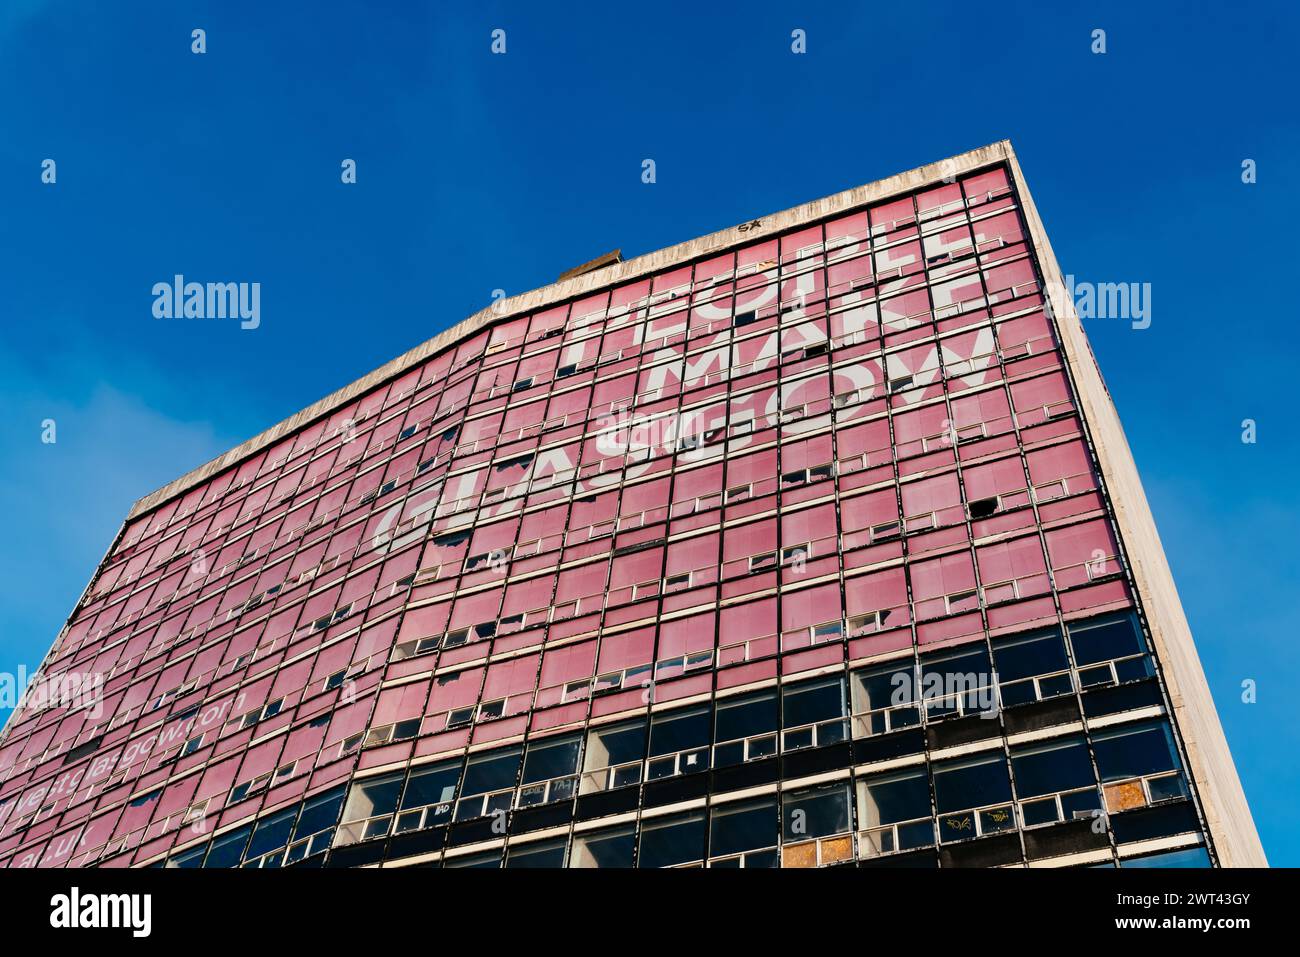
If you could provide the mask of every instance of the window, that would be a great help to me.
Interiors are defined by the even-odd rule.
[[[577,734],[543,739],[530,743],[524,760],[522,782],[516,805],[523,807],[571,799],[577,792],[577,776],[581,739]]]
[[[1145,643],[1132,614],[1115,617],[1105,617],[1073,623],[1069,626],[1069,635],[1081,684],[1084,688],[1144,678],[1152,674]]]
[[[758,801],[719,805],[713,809],[710,820],[709,845],[710,867],[745,868],[764,868],[777,866],[779,860],[777,849],[780,817],[775,797]]]
[[[830,745],[845,740],[847,736],[843,678],[825,680],[787,686],[782,691],[783,750]]]
[[[569,862],[569,867],[600,868],[631,868],[634,862],[635,831],[632,825],[603,831],[586,832],[575,835]]]
[[[1024,826],[1029,827],[1090,816],[1101,806],[1087,746],[1081,739],[1069,739],[1040,746],[1018,749],[1012,753],[1011,762]]]
[[[284,855],[280,853],[289,841],[298,810],[297,806],[261,819],[257,822],[250,842],[245,853],[246,862],[244,867],[278,867]]]
[[[567,848],[567,839],[561,838],[518,845],[512,845],[507,855],[505,864],[506,868],[564,868]]]
[[[694,864],[698,865],[704,856],[705,834],[705,814],[701,811],[685,815],[651,819],[643,822],[638,853],[638,868],[663,868]]]
[[[1165,852],[1148,856],[1122,860],[1121,868],[1208,868],[1212,866],[1207,850],[1203,847],[1192,848]]]
[[[642,762],[645,756],[646,732],[644,721],[593,728],[588,734],[585,752],[581,794],[640,784]]]
[[[924,769],[863,779],[858,785],[858,810],[864,856],[876,856],[933,845],[935,836],[931,812],[929,781]]]
[[[1058,628],[996,640],[992,644],[993,659],[999,683],[999,694],[1004,708],[1070,693],[1074,690],[1062,637]]]
[[[717,767],[733,765],[775,754],[777,749],[777,698],[774,690],[733,697],[719,700],[715,717],[714,740],[714,762]]]
[[[395,832],[400,833],[430,827],[450,820],[453,799],[460,779],[461,764],[459,760],[413,769],[403,791]]]
[[[179,757],[185,757],[197,751],[202,746],[203,740],[203,734],[186,741],[180,750]]]
[[[979,714],[996,711],[997,701],[992,683],[988,652],[982,644],[960,650],[921,656],[921,692],[928,722],[955,715]]]
[[[350,843],[386,835],[392,822],[392,814],[396,809],[404,776],[401,772],[360,780],[353,783],[343,810],[342,823],[339,832],[339,843]]]
[[[321,852],[330,846],[334,833],[334,828],[344,801],[344,788],[338,788],[305,801],[294,830],[293,842],[289,845],[284,861],[288,864]]]
[[[1185,797],[1186,792],[1171,732],[1167,723],[1157,722],[1126,726],[1093,734],[1092,741],[1107,808],[1111,813]]]
[[[852,838],[848,834],[850,827],[850,804],[848,784],[838,784],[830,786],[787,792],[782,795],[782,832],[783,836],[782,867],[813,867],[848,860],[852,855]]]
[[[995,496],[970,502],[968,506],[970,517],[977,520],[989,517],[996,513],[999,506],[999,499]]]
[[[994,757],[985,757],[936,765],[934,769],[934,788],[941,840],[945,842],[968,839],[1014,828],[1015,822],[1011,801],[1011,786],[1005,759],[999,754]]]
[[[346,678],[347,670],[342,670],[328,676],[325,682],[324,689],[326,691],[337,689],[342,686]]]
[[[460,798],[457,802],[454,819],[458,821],[484,816],[497,816],[509,810],[512,804],[523,750],[518,746],[501,751],[489,752],[471,758],[466,765]]]
[[[851,677],[854,719],[853,734],[858,737],[880,734],[919,725],[920,715],[915,696],[915,678],[911,659],[853,673]]]
[[[650,745],[647,781],[708,769],[709,764],[710,738],[710,709],[706,706],[661,714],[653,718],[650,731]]]

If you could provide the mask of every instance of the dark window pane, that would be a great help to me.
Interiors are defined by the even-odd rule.
[[[1208,853],[1203,846],[1189,849],[1167,852],[1140,858],[1123,860],[1121,867],[1125,869],[1132,868],[1209,868],[1211,864]]]
[[[460,774],[460,761],[436,765],[432,767],[413,770],[406,786],[401,803],[402,809],[418,808],[448,802],[454,797]]]
[[[342,787],[306,801],[294,832],[296,838],[304,838],[328,829],[337,822],[343,799],[344,792]]]
[[[655,716],[651,725],[650,748],[651,756],[670,754],[710,744],[710,717],[708,708],[696,708]]]
[[[569,866],[580,867],[619,868],[629,868],[633,866],[633,858],[635,846],[635,832],[633,828],[627,827],[614,830],[576,836]]]
[[[1166,726],[1158,724],[1094,735],[1093,742],[1099,771],[1103,781],[1112,781],[1176,769],[1179,765],[1174,754],[1171,737]]]
[[[1082,741],[1075,740],[1045,748],[1035,749],[1013,754],[1011,758],[1018,796],[1022,798],[1079,788],[1095,784],[1090,758],[1086,746]]]
[[[251,828],[245,827],[223,836],[213,841],[211,849],[204,864],[204,868],[233,868],[238,866],[242,860],[244,848],[249,836]]]
[[[991,760],[986,759],[971,763],[942,765],[936,767],[934,775],[936,803],[939,813],[961,810],[1009,801],[1011,796],[1010,782],[1005,761],[1000,756]]]
[[[716,718],[715,741],[727,741],[775,732],[777,724],[776,696],[772,693],[764,693],[756,695],[747,695],[719,702]]]
[[[842,680],[837,679],[830,682],[821,682],[788,687],[782,692],[783,726],[788,729],[844,716]]]
[[[924,772],[917,772],[903,776],[868,779],[863,782],[859,812],[863,829],[931,816],[929,781]]]
[[[778,814],[775,799],[761,802],[719,806],[713,810],[710,823],[710,856],[715,857],[742,853],[751,850],[772,847],[778,843]]]
[[[790,793],[783,796],[783,833],[786,840],[794,842],[846,832],[849,828],[849,803],[847,787],[841,785],[826,789],[816,789]]]
[[[512,848],[507,856],[506,868],[562,868],[564,865],[568,841],[561,839],[557,841],[546,841],[523,845],[517,848]]]
[[[994,662],[1000,683],[1066,670],[1068,665],[1063,640],[1059,632],[1055,630],[1048,633],[994,642],[993,650]]]
[[[479,757],[471,759],[466,767],[462,795],[477,795],[514,787],[517,779],[522,749],[515,747],[502,752],[495,752]]]
[[[642,828],[638,864],[639,868],[659,868],[697,861],[703,857],[705,830],[705,820],[702,813],[685,817],[646,822]]]
[[[251,841],[245,855],[246,858],[254,858],[283,847],[287,844],[299,809],[295,807],[286,811],[258,821]]]
[[[577,735],[541,740],[530,744],[525,759],[523,773],[523,783],[529,783],[549,780],[574,774],[577,770],[577,765],[580,749],[580,739]]]
[[[1136,623],[1130,615],[1118,619],[1082,622],[1071,625],[1069,629],[1070,639],[1077,664],[1085,664],[1112,659],[1145,652],[1144,643],[1136,628]]]
[[[404,777],[400,773],[355,782],[350,792],[344,814],[344,821],[355,821],[391,813],[396,808]]]

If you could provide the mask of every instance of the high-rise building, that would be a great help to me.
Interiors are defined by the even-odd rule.
[[[137,503],[39,671],[35,697],[13,715],[0,748],[0,862],[12,866],[940,866],[1250,865],[1264,859],[1128,447],[1010,145],[1003,142],[631,260],[603,256],[542,289],[503,300]]]

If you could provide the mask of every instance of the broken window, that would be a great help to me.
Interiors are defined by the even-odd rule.
[[[858,738],[915,726],[921,722],[915,694],[916,682],[911,658],[854,673],[850,676],[854,718],[853,734]]]
[[[452,803],[460,778],[461,762],[457,760],[412,770],[401,800],[396,829],[397,833],[434,826],[450,820]]]
[[[777,698],[774,690],[722,699],[718,702],[714,730],[714,764],[720,767],[769,756],[776,752],[777,714]]]
[[[344,808],[338,843],[349,843],[387,835],[402,787],[403,774],[395,773],[359,780],[353,783]]]
[[[577,774],[581,740],[580,735],[565,735],[539,740],[530,744],[524,760],[522,781],[517,806],[523,807],[569,799],[577,793]]]
[[[646,730],[644,720],[629,723],[605,726],[589,730],[586,744],[581,787],[582,794],[640,784],[642,763],[645,756]]]
[[[1001,700],[1004,707],[1008,707],[1071,693],[1073,686],[1063,640],[1059,629],[1054,629],[994,640],[992,647]]]
[[[1011,761],[1023,824],[1027,827],[1089,817],[1101,806],[1088,749],[1083,740],[1075,738],[1012,751]]]
[[[790,750],[808,747],[818,747],[840,742],[847,738],[847,722],[845,706],[844,682],[841,677],[784,687],[782,694],[783,750]]]
[[[924,770],[919,769],[901,773],[878,776],[861,780],[858,785],[858,802],[859,824],[865,854],[874,856],[933,845],[935,840],[934,825],[931,816],[929,779]]]
[[[777,850],[779,831],[779,815],[776,798],[767,798],[762,800],[719,805],[714,808],[710,816],[709,847],[710,867],[743,868],[764,868],[777,866],[779,859]]]
[[[1122,727],[1093,734],[1092,743],[1108,811],[1115,812],[1185,797],[1186,791],[1170,728],[1164,721]]]
[[[632,825],[607,830],[581,833],[575,835],[569,861],[569,867],[602,868],[632,868],[634,863],[635,830]]]
[[[848,783],[785,792],[782,796],[782,832],[783,838],[782,867],[813,867],[847,860],[852,857],[852,838],[850,834],[850,800]]]
[[[922,656],[920,660],[921,672],[920,692],[924,701],[927,720],[935,720],[950,716],[985,713],[997,710],[997,701],[992,682],[988,651],[980,644],[958,650]]]
[[[1000,753],[994,756],[945,763],[934,766],[934,791],[938,817],[940,839],[945,842],[968,839],[1014,828],[1015,820],[1011,799],[1011,786],[1006,761]]]
[[[496,751],[472,757],[466,765],[460,798],[457,802],[454,817],[457,821],[484,816],[499,816],[508,811],[512,803],[520,766],[522,748],[518,746],[500,751]]]
[[[643,822],[639,845],[637,867],[642,868],[665,868],[699,863],[704,855],[705,831],[705,816],[703,810],[685,815],[651,819]]]
[[[648,764],[647,781],[708,769],[709,763],[711,714],[708,706],[657,714],[651,722],[650,737],[650,758]]]
[[[1069,636],[1082,687],[1112,684],[1147,677],[1152,673],[1144,639],[1137,627],[1136,619],[1130,614],[1113,617],[1109,616],[1073,623],[1069,627]]]

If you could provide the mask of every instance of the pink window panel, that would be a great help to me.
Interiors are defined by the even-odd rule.
[[[846,613],[849,620],[849,637],[857,637],[874,631],[908,624],[910,620],[905,569],[901,566],[870,574],[850,577],[845,579]]]
[[[431,682],[427,679],[398,687],[386,689],[380,692],[372,721],[372,725],[384,725],[420,716],[424,713],[424,709]]]
[[[514,714],[531,706],[531,699],[538,677],[539,653],[492,665],[488,668],[482,696],[484,700],[493,700],[505,697],[519,697],[518,703],[512,701],[507,713]]]
[[[1050,587],[1046,564],[1038,535],[1024,537],[977,548],[977,562],[986,603],[991,604],[1019,599],[1048,592]]]
[[[961,185],[969,203],[974,205],[977,200],[983,200],[987,198],[988,194],[999,195],[1009,190],[1009,186],[1004,168],[998,167],[993,169],[962,178]]]
[[[517,405],[513,405],[507,410],[502,427],[503,434],[509,438],[515,438],[519,432],[540,424],[547,418],[547,400],[544,395],[542,398]]]
[[[1024,355],[1039,355],[1053,350],[1056,346],[1047,317],[1040,312],[1035,312],[1030,315],[1007,321],[997,326],[997,340],[1002,349],[1002,355],[1009,359]]]
[[[995,497],[999,497],[999,508],[1003,510],[1023,506],[1029,501],[1023,467],[1019,455],[981,465],[965,468],[963,475],[967,501],[972,502]]]
[[[440,676],[434,680],[426,713],[433,714],[473,705],[478,702],[483,676],[483,668],[473,668],[446,676]]]
[[[571,416],[573,417],[565,421],[578,422],[585,419],[587,409],[591,402],[592,391],[590,387],[585,387],[551,395],[546,413],[547,421]]]
[[[1038,288],[1031,261],[1026,258],[985,270],[985,284],[989,291],[990,301],[1002,301],[1010,298],[1014,295],[1021,295]]]
[[[839,585],[833,583],[795,591],[783,591],[781,599],[782,632],[787,633],[809,628],[814,625],[839,619],[842,615],[842,608]]]
[[[501,614],[504,619],[527,613],[533,613],[525,623],[527,625],[536,623],[532,618],[539,617],[545,621],[545,611],[549,608],[556,578],[548,575],[519,582],[513,582],[507,586]]]
[[[606,567],[604,563],[594,563],[588,565],[567,570],[561,573],[558,581],[555,602],[557,609],[561,606],[602,594],[606,584]]]
[[[958,222],[956,225],[930,233],[923,238],[923,249],[928,263],[942,262],[968,254],[973,250],[970,229],[964,222]]]
[[[567,525],[567,508],[563,503],[543,510],[525,514],[520,522],[519,539],[520,544],[563,535]]]
[[[617,514],[618,492],[614,491],[594,496],[585,496],[573,500],[569,526],[574,531],[582,530],[590,526],[609,525]]]
[[[397,638],[399,643],[442,634],[447,630],[451,603],[446,601],[440,603],[407,610],[404,614]]]
[[[568,304],[542,311],[532,316],[528,326],[528,339],[539,339],[544,338],[547,332],[563,328],[568,315]],[[600,298],[603,303],[605,297],[603,293]]]
[[[1052,372],[1045,375],[1015,383],[1011,387],[1012,402],[1021,428],[1032,426],[1072,411],[1074,407],[1069,395],[1068,387],[1064,374],[1060,372]]]
[[[962,519],[961,496],[956,473],[949,473],[901,485],[902,510],[909,531],[946,525]]]
[[[712,651],[715,643],[715,621],[713,613],[709,613],[663,623],[660,628],[656,658],[661,661],[699,652]]]
[[[767,451],[738,458],[727,463],[727,481],[728,487],[761,483],[765,480],[773,480],[777,474],[777,453],[775,448]],[[678,478],[679,483],[685,474]],[[714,491],[718,490],[715,484]]]
[[[1006,432],[1013,426],[1006,390],[1000,386],[992,389],[953,398],[951,402],[953,424],[959,442],[973,440]]]
[[[849,467],[872,467],[892,461],[892,450],[888,419],[881,418],[870,422],[837,431],[837,438],[839,461]]]
[[[781,540],[787,545],[811,542],[823,542],[834,539],[837,534],[837,528],[834,503],[830,503],[813,508],[785,513],[781,519]]]
[[[649,583],[657,583],[660,578],[663,565],[663,549],[658,547],[628,555],[613,558],[608,590],[613,593],[634,585]],[[623,595],[624,600],[631,596]]]
[[[1084,491],[1096,489],[1097,484],[1088,453],[1082,441],[1074,440],[1066,443],[1027,453],[1029,471],[1038,501],[1043,502]]]
[[[828,292],[832,295],[839,295],[868,287],[872,284],[873,270],[870,256],[864,253],[838,262],[833,262],[828,268],[829,279]],[[855,245],[832,255],[846,255],[849,248],[859,248]]]
[[[930,319],[930,302],[926,289],[918,289],[901,295],[892,297],[881,302],[879,307],[881,320],[887,332],[909,329]],[[917,249],[919,256],[919,245]]]
[[[829,464],[832,460],[832,442],[829,434],[815,438],[799,441],[783,443],[780,447],[780,457],[782,474]]]
[[[845,548],[853,548],[867,545],[874,541],[898,536],[899,509],[895,491],[891,488],[841,500],[841,519]]]
[[[299,691],[305,687],[308,681],[312,662],[307,659],[282,668],[277,672],[269,695],[270,699],[285,697]]]
[[[768,519],[741,526],[729,528],[724,531],[724,543],[723,558],[726,563],[761,553],[773,551],[776,547],[776,519]]]
[[[924,190],[916,195],[916,205],[920,218],[924,221],[942,214],[950,214],[964,210],[964,200],[960,185],[956,183],[947,183],[943,185]]]
[[[898,414],[894,418],[895,440],[900,458],[953,447],[953,439],[948,407],[945,402]]]
[[[601,641],[597,669],[597,674],[605,674],[643,665],[648,664],[653,660],[656,631],[651,627],[617,635],[606,635]]]
[[[483,593],[463,596],[456,599],[451,618],[450,626],[453,630],[476,624],[493,621],[497,619],[502,599],[502,592],[499,588]]]
[[[978,252],[984,253],[999,249],[1006,246],[1022,242],[1023,238],[1018,215],[1013,209],[991,217],[977,221],[973,225]]]
[[[1047,546],[1054,578],[1059,590],[1117,573],[1120,569],[1117,554],[1117,546],[1107,522],[1103,518],[1075,525],[1046,532]]]
[[[718,641],[719,649],[719,666],[765,657],[777,651],[777,602],[775,598],[767,598],[754,602],[723,608],[721,612]]]
[[[719,532],[715,532],[673,543],[668,546],[665,571],[665,577],[706,569],[715,569],[718,562]],[[697,585],[705,582],[703,578],[698,578],[692,583]]]
[[[568,682],[590,677],[594,674],[597,646],[597,642],[593,640],[579,644],[546,651],[543,657],[540,684],[543,689],[557,686]]]
[[[979,607],[978,595],[975,590],[975,578],[974,567],[969,553],[963,552],[911,564],[910,570],[914,602],[918,621],[971,610]]]
[[[983,288],[977,275],[970,275],[935,284],[931,287],[931,296],[936,314],[941,318],[968,311],[977,307],[983,305]]]

